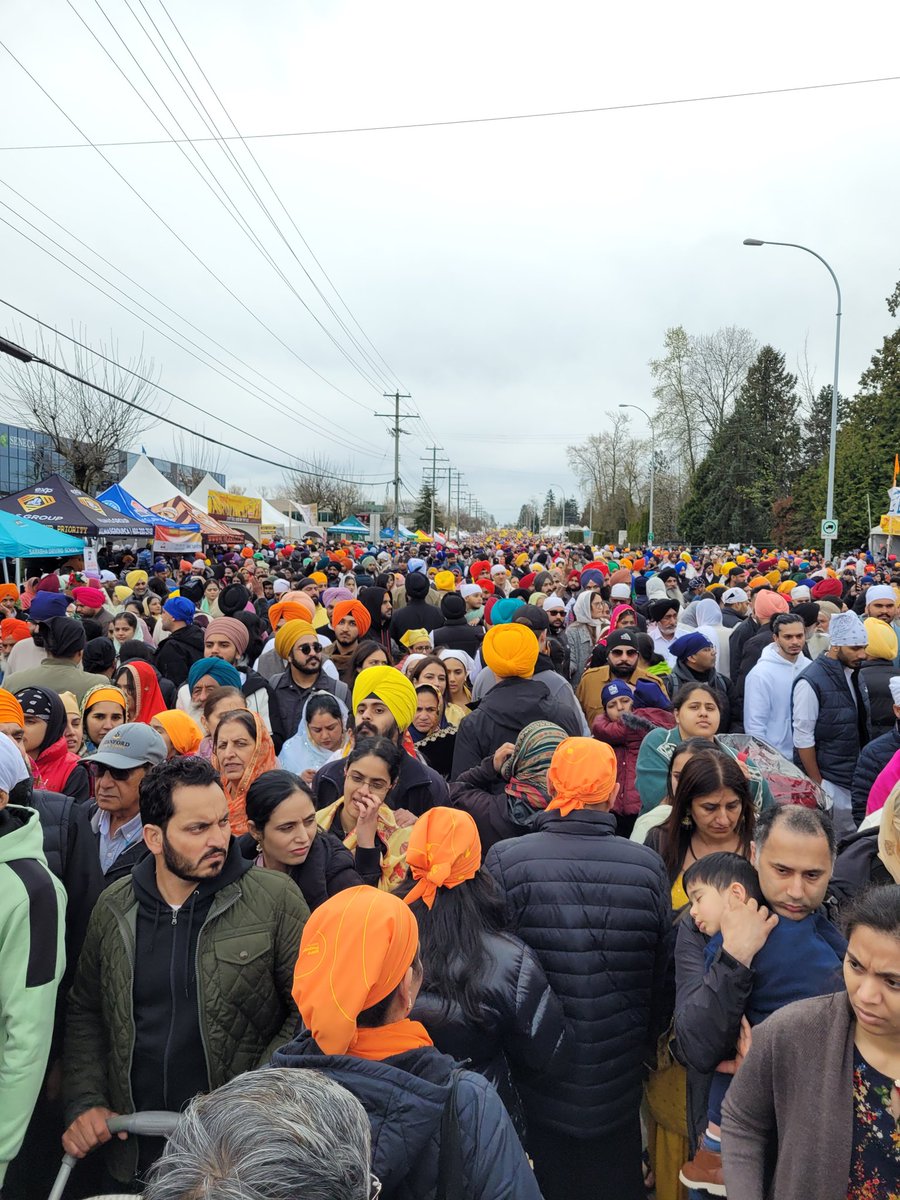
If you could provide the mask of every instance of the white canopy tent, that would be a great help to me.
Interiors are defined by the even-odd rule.
[[[146,456],[140,456],[134,466],[120,482],[120,486],[148,508],[172,499],[176,494],[181,495],[176,486],[161,473]]]

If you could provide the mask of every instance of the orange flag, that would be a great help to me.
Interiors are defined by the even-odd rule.
[[[898,474],[900,474],[900,456],[895,453],[894,469],[892,487],[896,487]]]

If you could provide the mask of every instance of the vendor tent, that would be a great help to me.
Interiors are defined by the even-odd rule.
[[[169,499],[177,486],[167,479],[147,457],[143,455],[136,460],[134,467],[119,481],[119,486],[145,506],[152,507]]]
[[[153,512],[142,504],[119,484],[115,484],[96,497],[100,502],[117,511],[136,520],[143,521],[185,533],[198,532],[201,526],[196,522],[178,523]]]
[[[64,556],[84,553],[84,541],[27,518],[0,511],[0,557],[24,558]]]
[[[369,527],[352,514],[338,524],[327,528],[328,535],[346,537],[358,541],[369,541]]]
[[[245,542],[244,534],[211,518],[208,514],[197,508],[183,495],[177,493],[163,502],[149,506],[153,512],[179,524],[194,523],[199,525],[201,538],[204,543],[223,543],[232,544]]]
[[[0,510],[29,518],[63,533],[83,538],[151,537],[153,532],[152,524],[134,519],[104,505],[67,481],[61,475],[53,474],[31,488],[0,498]]]

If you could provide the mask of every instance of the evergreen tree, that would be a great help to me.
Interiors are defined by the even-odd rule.
[[[559,516],[554,492],[552,488],[547,491],[542,512],[542,521],[544,525],[556,525]]]
[[[797,415],[796,377],[786,370],[784,356],[770,346],[763,347],[750,367],[733,409],[712,441],[710,451],[696,472],[687,501],[678,520],[684,536],[694,542],[748,541],[763,544],[771,542],[775,520],[774,505],[789,495],[798,471],[800,432]]]
[[[432,496],[435,498],[434,509],[434,530],[444,529],[444,516],[438,504],[435,491],[430,482],[423,482],[413,515],[413,521],[415,528],[430,532],[431,524]]]

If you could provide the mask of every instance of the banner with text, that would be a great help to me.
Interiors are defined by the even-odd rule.
[[[252,524],[260,524],[262,515],[262,499],[210,490],[208,492],[208,514],[218,520],[230,521],[239,521]]]

